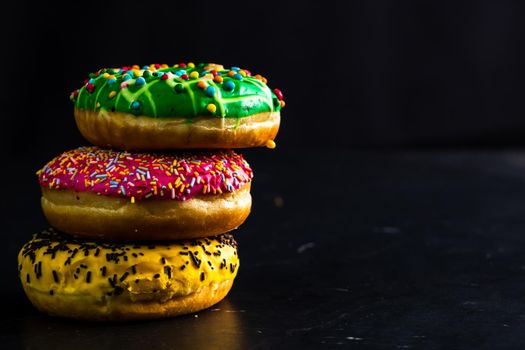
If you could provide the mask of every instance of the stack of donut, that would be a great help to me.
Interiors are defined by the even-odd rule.
[[[227,69],[217,64],[178,63],[172,66],[156,64],[152,65],[102,69],[89,75],[82,87],[71,94],[76,122],[83,136],[94,145],[63,152],[37,172],[42,192],[41,207],[52,228],[37,234],[21,248],[18,258],[18,268],[21,282],[28,297],[37,308],[52,315],[91,320],[125,320],[166,317],[195,312],[214,305],[228,294],[239,267],[237,244],[229,232],[240,226],[251,212],[250,189],[253,173],[244,157],[231,149],[263,146],[274,148],[284,102],[281,91],[269,89],[265,78],[238,67]]]

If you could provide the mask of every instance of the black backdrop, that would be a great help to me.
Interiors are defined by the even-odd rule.
[[[461,156],[436,157],[434,152],[398,157],[333,149],[363,148],[496,147],[523,146],[525,129],[524,74],[525,2],[500,0],[456,1],[323,1],[269,2],[143,1],[135,5],[128,1],[118,4],[85,0],[58,6],[48,1],[13,0],[0,4],[0,115],[2,248],[0,274],[5,280],[0,295],[4,301],[1,340],[9,333],[36,343],[40,339],[70,340],[80,346],[78,331],[37,319],[17,281],[16,258],[19,248],[32,234],[48,226],[40,207],[40,192],[35,171],[60,152],[86,143],[75,127],[69,93],[80,85],[88,73],[101,67],[159,62],[211,61],[244,67],[269,77],[270,86],[282,89],[286,101],[277,150],[245,150],[257,176],[253,185],[254,211],[237,236],[246,262],[232,294],[234,302],[256,308],[243,315],[274,324],[275,328],[300,318],[295,330],[312,329],[314,334],[329,334],[313,325],[321,319],[329,329],[342,325],[346,339],[361,336],[353,326],[361,324],[372,338],[394,342],[396,337],[380,328],[393,323],[397,337],[426,334],[430,343],[458,339],[475,344],[496,333],[503,342],[517,339],[523,320],[522,202],[523,186],[523,157]],[[329,149],[327,174],[336,186],[326,191],[309,188],[306,177],[289,177],[287,173],[310,171],[311,158],[327,155],[317,147]],[[288,266],[268,264],[274,257],[281,261],[311,239],[317,246]],[[350,286],[351,293],[328,294],[311,286]],[[264,314],[267,305],[259,301],[271,300],[271,310],[285,306],[283,313]],[[141,330],[128,339],[153,338]],[[329,305],[316,314],[309,312],[316,304]],[[267,299],[268,285],[282,288]],[[90,341],[103,339],[98,332],[88,332]],[[414,333],[405,323],[429,332]],[[180,328],[168,323],[168,336]],[[110,338],[120,342],[123,334],[116,332]],[[279,244],[268,244],[266,236],[278,239]],[[332,323],[336,308],[342,315]],[[286,204],[277,207],[275,198]],[[151,326],[156,337],[158,325]]]
[[[283,90],[287,102],[278,143],[279,147],[349,147],[498,146],[521,145],[525,129],[524,80],[524,38],[523,1],[330,1],[305,1],[298,2],[242,1],[237,2],[175,1],[165,2],[72,2],[67,6],[41,2],[13,1],[3,9],[2,32],[2,81],[0,91],[3,112],[2,125],[2,148],[15,157],[33,155],[38,148],[47,156],[84,143],[74,125],[69,92],[79,86],[88,73],[102,67],[155,62],[212,61],[244,67],[267,76],[271,86]]]

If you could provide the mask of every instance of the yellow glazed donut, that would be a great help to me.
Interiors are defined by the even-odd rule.
[[[253,174],[249,165],[242,156],[232,151],[207,151],[161,154],[133,153],[101,149],[96,147],[83,147],[64,153],[49,162],[37,173],[42,191],[42,207],[45,215],[52,226],[64,232],[83,237],[111,240],[165,240],[199,238],[227,232],[240,226],[250,213],[251,205],[250,185]]]
[[[36,235],[23,246],[18,256],[18,267],[21,283],[30,301],[41,311],[54,315],[78,319],[97,320],[128,320],[166,317],[195,312],[210,307],[224,298],[231,288],[239,266],[236,243],[230,234],[188,241],[118,243],[102,241],[79,240],[50,229]]]
[[[141,150],[213,148],[241,148],[262,146],[275,147],[274,139],[280,126],[280,112],[285,104],[280,89],[270,89],[265,78],[259,75],[252,75],[249,70],[232,67],[226,70],[221,64],[206,64],[180,63],[172,66],[156,64],[140,67],[105,68],[89,75],[82,87],[71,94],[77,124],[84,137],[95,145],[130,150]]]

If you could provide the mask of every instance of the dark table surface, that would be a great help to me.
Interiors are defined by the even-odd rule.
[[[206,311],[174,319],[127,323],[90,323],[52,318],[37,312],[25,298],[16,277],[16,253],[22,242],[46,225],[38,206],[39,190],[32,169],[24,170],[22,161],[10,164],[21,173],[19,181],[29,184],[22,189],[13,186],[5,190],[2,205],[5,218],[4,252],[1,259],[3,309],[0,321],[0,347],[36,349],[240,349],[345,348],[350,346],[367,349],[416,348],[468,348],[483,349],[524,347],[525,338],[525,152],[489,151],[475,152],[445,151],[409,152],[291,151],[278,149],[275,153],[264,150],[247,151],[246,156],[255,171],[252,215],[235,234],[240,246],[241,268],[233,289],[227,299]]]

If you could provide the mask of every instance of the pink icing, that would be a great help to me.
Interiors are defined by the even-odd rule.
[[[234,191],[251,181],[253,174],[249,165],[242,156],[232,151],[201,152],[162,154],[134,153],[101,149],[96,147],[81,147],[74,150],[68,151],[55,158],[38,171],[39,182],[42,187],[58,190],[62,189],[80,192],[91,192],[102,195],[124,197],[129,198],[132,202],[149,198],[186,200],[200,194],[217,194]]]

